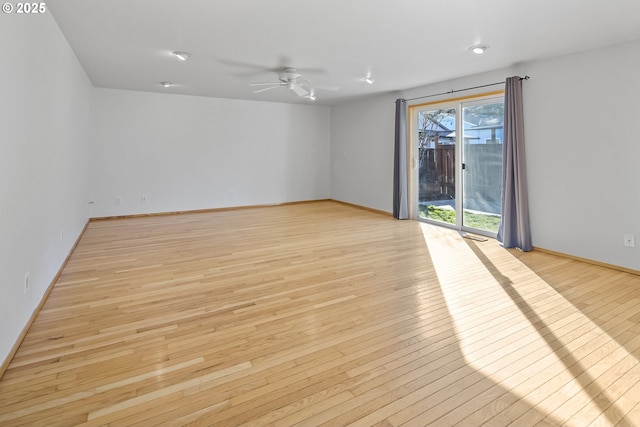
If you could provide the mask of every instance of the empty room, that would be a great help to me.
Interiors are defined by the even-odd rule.
[[[0,426],[640,426],[640,245],[640,79],[640,2],[629,0],[514,1],[368,0],[52,0],[30,4],[7,0],[0,14],[0,237]]]

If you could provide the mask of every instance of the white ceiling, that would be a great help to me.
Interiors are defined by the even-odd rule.
[[[266,69],[286,65],[311,71],[301,73],[315,85],[338,85],[339,91],[316,90],[318,104],[329,105],[360,96],[409,88],[510,66],[526,61],[552,57],[640,38],[640,0],[195,0],[47,0],[47,5],[94,85],[100,87],[266,101],[313,103],[282,87],[254,95],[250,82],[277,81],[277,74]],[[483,56],[473,55],[468,47],[481,43],[490,47]],[[170,55],[176,50],[191,52],[192,57],[185,63]],[[362,80],[368,71],[375,79],[375,84],[369,85]],[[165,89],[158,84],[170,80],[178,85]]]

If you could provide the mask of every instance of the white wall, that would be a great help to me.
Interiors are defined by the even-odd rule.
[[[393,158],[394,134],[395,96],[387,95],[363,100],[332,107],[331,118],[331,198],[388,212],[392,212]]]
[[[640,168],[637,164],[640,157],[640,125],[638,103],[640,94],[640,41],[586,52],[565,57],[523,64],[515,67],[405,91],[395,96],[383,96],[337,106],[332,108],[332,197],[349,202],[388,211],[392,211],[393,127],[394,123],[393,97],[409,98],[500,81],[511,75],[530,75],[531,79],[524,83],[525,132],[533,244],[538,247],[633,269],[640,270],[640,243],[633,249],[623,247],[623,233],[633,233],[640,242]],[[453,95],[446,95],[414,102],[427,102],[501,89],[497,86]],[[349,156],[352,150],[360,151],[370,146],[369,155],[343,160],[339,155]]]
[[[93,132],[91,188],[92,217],[202,209],[231,206],[254,205],[329,198],[330,194],[330,111],[328,107],[234,100],[104,89],[94,89],[92,127]],[[147,203],[141,203],[142,194],[147,196]],[[116,197],[122,200],[116,205]]]
[[[526,64],[522,70],[532,78],[524,84],[524,101],[532,235],[536,246],[634,269],[640,270],[640,112],[638,101],[640,96],[640,41],[549,60]],[[622,235],[626,233],[634,233],[638,244],[635,248],[624,248]]]
[[[0,256],[0,362],[4,361],[80,233],[88,218],[87,146],[91,85],[51,15],[47,13],[43,15],[28,15],[3,14],[0,18],[0,81],[3,85],[0,100]],[[26,295],[23,291],[24,275],[29,272],[30,289]],[[59,241],[63,231],[63,243]]]

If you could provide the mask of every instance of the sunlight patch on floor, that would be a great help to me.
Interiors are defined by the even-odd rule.
[[[421,223],[424,236],[466,363],[549,416],[545,421],[564,422],[572,416],[571,425],[587,425],[595,420],[600,425],[615,425],[638,401],[640,391],[637,380],[631,390],[615,386],[620,377],[635,375],[640,381],[640,366],[637,359],[624,348],[635,350],[640,347],[640,337],[629,333],[630,322],[610,312],[611,305],[605,302],[592,313],[600,320],[600,327],[518,259],[492,241],[481,243],[464,239],[456,231]],[[521,425],[531,425],[543,420],[532,410],[520,415]],[[634,299],[618,304],[617,311],[640,307],[639,301]],[[466,265],[465,271],[460,271],[459,265]],[[605,394],[604,389],[615,390]]]

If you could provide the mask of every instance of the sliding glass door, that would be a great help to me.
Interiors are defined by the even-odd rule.
[[[418,204],[417,211],[420,218],[452,225],[456,225],[456,140],[455,135],[457,110],[453,108],[444,107],[435,109],[427,109],[418,112]]]
[[[416,205],[415,210],[418,219],[491,236],[496,234],[500,222],[501,202],[503,99],[494,97],[451,103],[436,104],[414,108],[413,127],[414,155],[416,159],[414,179]]]

